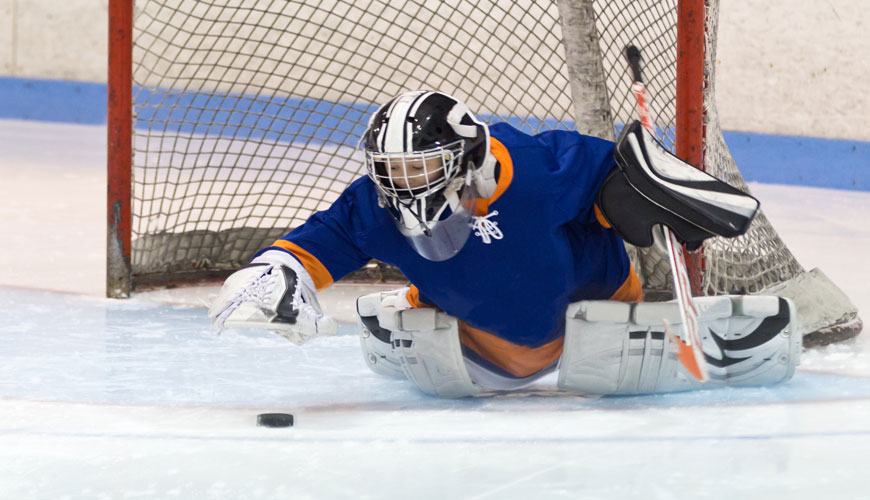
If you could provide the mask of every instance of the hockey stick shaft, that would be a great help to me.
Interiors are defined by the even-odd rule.
[[[698,311],[691,294],[691,290],[683,248],[668,227],[661,226],[667,248],[674,285],[674,292],[679,308],[685,339],[681,339],[673,333],[668,322],[664,320],[664,328],[670,339],[676,346],[678,359],[694,378],[703,382],[708,380],[708,373],[698,329]],[[640,49],[630,44],[625,50],[625,55],[632,73],[632,91],[636,99],[638,113],[643,127],[656,136],[650,111],[648,95],[642,77]]]

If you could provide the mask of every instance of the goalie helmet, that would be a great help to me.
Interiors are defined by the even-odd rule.
[[[421,256],[434,261],[444,261],[459,252],[467,240],[471,230],[470,224],[476,198],[491,195],[495,185],[494,178],[495,160],[489,152],[489,131],[487,125],[476,118],[463,103],[444,93],[433,91],[417,91],[400,94],[379,108],[372,116],[361,140],[368,175],[375,184],[381,206],[388,210],[401,233]]]

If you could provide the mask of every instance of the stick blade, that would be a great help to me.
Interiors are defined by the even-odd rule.
[[[689,345],[682,340],[679,336],[675,334],[666,319],[663,323],[665,332],[672,344],[676,349],[675,355],[680,363],[689,373],[692,377],[701,382],[707,382],[709,378],[706,368],[706,363],[703,358],[703,353],[699,361],[698,354],[699,349],[693,345]]]

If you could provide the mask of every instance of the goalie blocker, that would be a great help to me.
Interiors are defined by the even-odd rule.
[[[625,127],[617,140],[614,153],[617,166],[607,177],[598,193],[597,204],[607,222],[628,242],[638,247],[649,247],[654,243],[653,227],[659,224],[667,225],[690,251],[697,249],[705,239],[715,236],[736,237],[746,232],[759,207],[757,199],[690,165],[667,151],[637,120]]]

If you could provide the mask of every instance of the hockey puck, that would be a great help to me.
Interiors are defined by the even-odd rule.
[[[291,427],[294,423],[294,417],[292,414],[282,413],[266,413],[257,415],[257,426],[278,428],[283,427]]]

